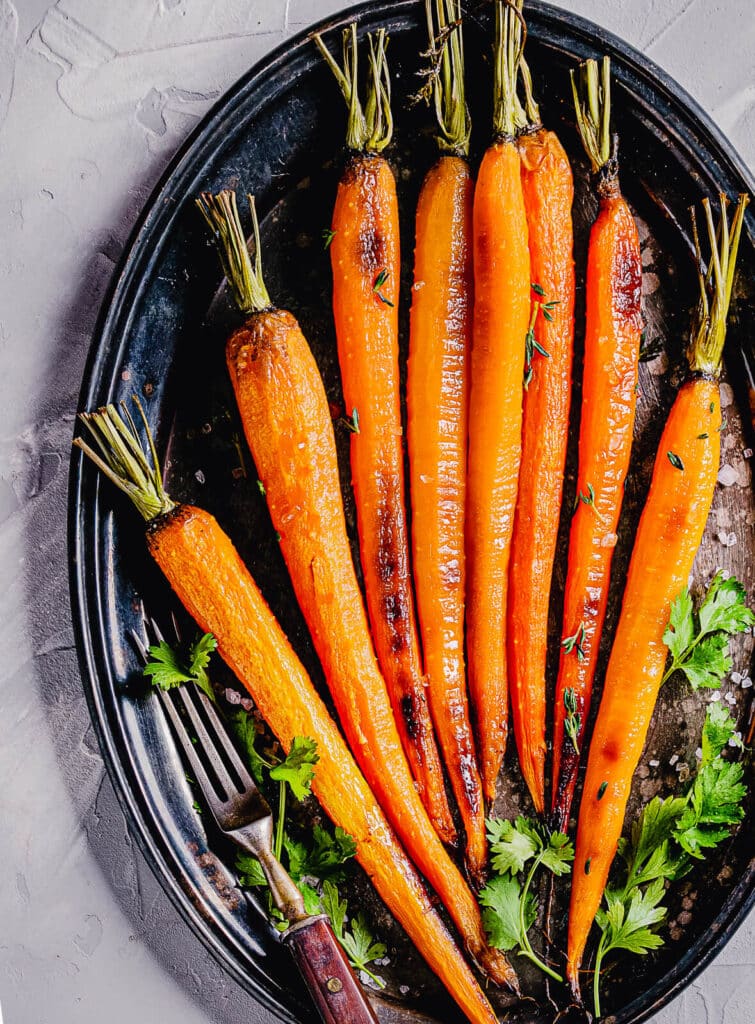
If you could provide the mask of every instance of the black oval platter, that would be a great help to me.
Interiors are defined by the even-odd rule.
[[[322,371],[330,400],[339,402],[339,384],[330,310],[330,270],[320,233],[328,225],[342,153],[345,116],[335,85],[306,33],[284,44],[237,83],[204,119],[167,169],[132,235],[99,321],[82,385],[81,410],[141,393],[166,466],[168,488],[177,498],[205,505],[229,531],[315,681],[322,681],[244,446],[224,365],[223,342],[235,318],[207,232],[192,202],[198,191],[232,185],[255,194],[262,221],[267,283],[276,303],[298,315]],[[78,453],[72,457],[69,524],[72,605],[85,690],[107,768],[140,847],[175,906],[231,975],[283,1021],[312,1020],[313,1012],[262,910],[236,887],[232,856],[191,807],[194,799],[169,736],[142,684],[127,632],[138,623],[142,596],[152,612],[166,613],[173,601],[146,555],[138,517]],[[649,333],[664,343],[662,356],[643,364],[634,460],[616,556],[615,581],[623,578],[661,427],[679,380],[677,366],[695,293],[694,269],[688,255],[687,207],[707,193],[753,191],[753,182],[738,156],[694,102],[657,67],[622,41],[573,14],[535,1],[528,3],[529,55],[546,124],[556,129],[574,162],[577,196],[575,215],[578,266],[583,266],[588,224],[594,212],[573,119],[567,69],[583,58],[609,53],[613,57],[615,126],[621,135],[622,181],[640,224],[646,276],[644,301]],[[607,1000],[614,1024],[645,1021],[689,982],[723,946],[755,901],[751,811],[736,836],[693,876],[696,912],[656,956],[621,962],[608,983]],[[403,221],[404,301],[411,281],[412,215],[420,180],[434,159],[431,114],[407,100],[417,88],[418,53],[426,48],[422,0],[362,4],[318,26],[337,46],[341,28],[355,17],[362,31],[384,27],[389,31],[397,137],[387,154],[397,172]],[[696,567],[698,577],[721,564],[752,586],[754,504],[742,450],[751,440],[740,361],[755,303],[753,223],[748,219],[728,361],[729,424],[723,442],[726,456],[740,467],[741,482],[719,495]],[[390,948],[389,989],[376,1002],[382,1021],[455,1021],[459,1015],[360,878],[355,889]],[[466,38],[470,103],[474,118],[473,161],[485,148],[490,120],[489,10],[483,3],[470,14]],[[647,746],[663,766],[672,752],[695,748],[704,705],[673,685],[664,692]],[[507,813],[527,808],[512,755],[500,808]],[[663,768],[640,786],[635,801],[674,781]],[[727,517],[738,533],[738,545],[723,548],[715,529]],[[511,1019],[549,1022],[554,1014],[525,1005]],[[751,656],[751,637],[735,648],[740,663]],[[749,710],[742,690],[735,709],[743,722]],[[557,646],[559,631],[557,598],[550,625]],[[609,615],[607,639],[615,623],[618,596]],[[346,485],[347,516],[353,533],[353,508]],[[575,493],[569,472],[565,505]],[[555,590],[564,585],[561,556]]]

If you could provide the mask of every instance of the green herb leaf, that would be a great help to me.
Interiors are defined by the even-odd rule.
[[[270,769],[274,766],[259,754],[255,746],[259,738],[255,719],[245,711],[240,709],[232,716],[231,721],[234,731],[243,746],[249,768],[258,785],[262,785],[264,781],[263,769]]]
[[[329,248],[336,234],[336,231],[329,228],[326,228],[322,230],[323,247],[326,251]]]
[[[518,816],[515,823],[504,819],[491,819],[487,821],[488,835],[490,843],[491,863],[492,869],[502,874],[509,872],[516,875],[523,870],[525,864],[538,853],[542,846],[542,842],[537,832],[532,828],[524,817]]]
[[[672,451],[668,451],[667,456],[669,460],[673,467],[681,471],[684,471],[684,465],[682,459],[676,453]]]
[[[211,700],[215,701],[215,695],[206,671],[212,653],[217,647],[217,641],[210,632],[198,636],[190,646],[186,658],[179,651],[164,641],[149,647],[149,660],[143,670],[144,677],[151,678],[152,683],[165,691],[186,683],[195,683]]]
[[[301,801],[309,795],[315,767],[319,759],[316,742],[308,737],[294,737],[289,753],[283,762],[274,767],[270,772],[270,776],[273,780],[287,782],[294,797]]]
[[[375,941],[361,912],[353,919],[351,930],[346,930],[345,926],[348,904],[345,899],[341,900],[337,887],[330,880],[323,883],[323,893],[321,901],[323,911],[329,916],[335,935],[345,952],[352,966],[357,970],[364,971],[381,988],[385,986],[385,982],[368,968],[369,964],[384,957],[386,953],[386,947],[383,943]]]
[[[574,859],[574,848],[572,843],[565,834],[558,832],[551,832],[542,855],[541,863],[555,875],[560,876],[569,873],[571,869],[570,865]]]
[[[537,915],[537,905],[534,895],[528,891],[524,896],[524,906],[522,906],[522,892],[520,884],[516,878],[510,875],[500,875],[493,878],[479,893],[479,899],[483,908],[483,922],[491,946],[499,949],[510,950],[524,943],[520,925],[520,911],[523,911],[525,934],[534,923]]]
[[[267,885],[267,881],[258,860],[250,854],[239,853],[236,858],[235,865],[235,869],[238,876],[239,884],[244,888],[252,888]]]
[[[532,283],[531,286],[532,290],[540,297],[545,297],[545,292],[542,286],[536,283]]]
[[[381,291],[390,276],[390,272],[385,268],[382,268],[378,274],[373,285],[372,291],[378,298],[382,302],[386,305],[393,308],[395,304],[387,298]]]

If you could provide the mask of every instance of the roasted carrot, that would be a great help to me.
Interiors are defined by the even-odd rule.
[[[476,721],[478,755],[485,796],[492,801],[507,739],[508,705],[506,661],[506,612],[509,562],[521,451],[522,406],[525,342],[530,313],[530,260],[519,151],[515,139],[515,95],[519,48],[517,37],[520,16],[511,6],[495,0],[496,29],[494,103],[494,141],[483,156],[475,189],[473,216],[474,287],[474,320],[471,359],[466,530],[467,575],[466,612],[469,689]]]
[[[404,460],[399,387],[397,302],[400,274],[398,210],[395,179],[388,163],[380,154],[391,139],[390,80],[386,60],[387,40],[383,31],[368,38],[370,74],[365,115],[358,98],[356,25],[344,30],[344,73],[317,35],[314,40],[334,73],[348,105],[347,147],[350,152],[338,189],[332,223],[333,308],[345,406],[355,428],[351,437],[351,463],[362,567],[369,619],[376,651],[405,750],[419,781],[428,795],[427,807],[440,835],[447,841],[454,839],[454,827],[436,768],[438,763],[421,662],[412,586],[405,507]],[[436,754],[431,766],[426,763],[426,750]]]
[[[526,109],[522,111],[522,133],[519,137],[524,203],[527,217],[532,287],[532,311],[525,356],[522,464],[515,515],[508,592],[507,656],[513,725],[521,769],[537,810],[542,813],[545,805],[546,705],[546,672],[549,599],[559,523],[568,434],[572,366],[575,289],[572,216],[573,182],[569,160],[556,134],[542,126],[526,62],[522,59],[519,71],[525,86]]]
[[[569,920],[567,975],[575,995],[579,995],[578,973],[587,937],[599,906],[619,840],[634,773],[640,759],[669,653],[663,639],[672,603],[686,585],[710,510],[719,469],[721,413],[719,378],[736,258],[747,197],[741,196],[730,229],[726,213],[726,197],[721,195],[721,226],[717,237],[709,202],[704,203],[711,257],[707,276],[699,269],[701,298],[688,352],[689,374],[674,402],[657,452],[651,484],[635,538],[620,615],[590,748],[579,814]],[[695,228],[698,268],[703,264]]]
[[[640,308],[642,264],[636,225],[618,184],[617,139],[610,134],[610,62],[605,57],[600,74],[596,61],[587,62],[572,79],[580,133],[597,179],[599,210],[589,238],[586,286],[586,321],[576,505],[570,535],[560,660],[555,702],[552,810],[555,826],[566,831],[573,797],[608,598],[610,571],[631,451],[636,402],[639,349],[643,322]]]
[[[129,495],[145,519],[148,549],[181,601],[202,630],[215,634],[220,654],[246,688],[286,752],[297,735],[315,740],[319,757],[312,789],[330,818],[354,837],[359,861],[386,904],[471,1021],[496,1024],[496,1016],[429,899],[421,881],[399,843],[305,671],[230,540],[212,516],[196,507],[175,504],[165,492],[149,430],[149,455],[140,442],[133,421],[125,422],[114,406],[81,417],[94,434],[98,452],[78,437],[74,443],[84,450],[117,486]]]
[[[424,179],[417,206],[414,281],[411,311],[407,386],[408,441],[412,511],[412,544],[415,587],[430,708],[435,729],[466,832],[466,860],[471,876],[480,882],[487,856],[484,802],[469,711],[464,653],[464,538],[469,354],[471,346],[473,290],[472,255],[472,217],[473,183],[467,159],[470,121],[464,97],[463,48],[458,0],[434,0],[426,0],[431,49],[436,50],[435,35],[443,37],[440,53],[432,53],[439,72],[431,87],[440,129],[438,140],[441,156]]]
[[[205,193],[201,204],[220,241],[224,264],[240,307],[249,314],[245,324],[233,333],[226,346],[227,361],[245,431],[298,600],[310,630],[349,746],[380,804],[411,857],[444,902],[473,956],[503,984],[513,978],[507,962],[487,947],[477,902],[434,830],[411,778],[386,690],[370,640],[369,629],[349,547],[340,488],[333,428],[325,391],[313,355],[293,315],[272,308],[263,280],[257,227],[255,262],[250,260],[232,193],[214,197]]]

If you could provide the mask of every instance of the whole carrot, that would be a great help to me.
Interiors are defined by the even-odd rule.
[[[354,837],[358,859],[383,900],[471,1021],[496,1024],[497,1018],[430,901],[420,879],[397,840],[306,673],[227,535],[212,516],[197,507],[175,504],[165,491],[148,427],[149,453],[143,448],[130,415],[125,422],[113,405],[81,417],[95,438],[97,452],[79,437],[74,440],[115,484],[128,494],[146,521],[148,549],[183,604],[203,631],[214,633],[221,656],[247,688],[262,715],[287,753],[295,736],[308,736],[316,742],[319,758],[312,788],[327,814]]]
[[[635,413],[642,317],[640,308],[642,267],[637,227],[618,185],[617,138],[610,135],[610,61],[605,57],[600,74],[596,61],[588,61],[572,79],[579,129],[595,175],[600,208],[589,239],[586,286],[586,322],[576,506],[571,527],[563,617],[563,634],[555,703],[552,811],[556,828],[567,829],[607,605],[611,565],[631,451]]]
[[[431,49],[436,50],[435,36],[446,34],[439,53],[432,53],[439,70],[431,86],[440,129],[438,140],[442,155],[424,179],[417,206],[414,281],[411,311],[407,389],[408,439],[412,511],[412,539],[415,587],[430,708],[443,757],[466,830],[466,862],[472,877],[480,881],[487,857],[484,801],[468,707],[464,650],[464,605],[465,563],[464,540],[469,354],[471,346],[473,291],[472,254],[472,216],[473,182],[467,160],[470,122],[464,96],[463,48],[458,0],[434,0],[426,0]]]
[[[532,93],[529,69],[522,57],[520,73],[525,86],[526,110],[522,112],[523,131],[519,138],[523,194],[527,219],[533,296],[525,359],[522,461],[515,516],[508,590],[507,654],[513,724],[521,769],[538,813],[544,810],[546,679],[549,598],[559,523],[568,434],[573,346],[575,279],[574,275],[572,215],[573,183],[570,163],[556,134],[543,128]]]
[[[504,984],[513,976],[506,960],[487,947],[477,902],[434,830],[414,784],[399,738],[384,681],[376,661],[347,536],[331,416],[322,380],[310,349],[293,315],[272,307],[262,277],[258,232],[255,219],[256,250],[254,264],[249,256],[232,192],[214,197],[205,193],[200,204],[218,239],[225,266],[240,308],[248,314],[246,322],[230,336],[226,349],[227,362],[241,417],[297,598],[306,619],[349,746],[378,801],[412,859],[438,893],[458,927],[471,954]]]
[[[579,996],[579,970],[587,937],[599,906],[619,840],[634,773],[640,758],[666,666],[668,650],[663,640],[673,602],[686,585],[710,510],[720,463],[721,400],[718,381],[737,254],[747,197],[741,196],[730,229],[726,213],[726,197],[721,195],[721,226],[717,237],[709,202],[704,203],[711,257],[707,276],[699,270],[701,295],[696,324],[688,352],[689,374],[672,407],[658,449],[650,488],[635,539],[620,616],[590,748],[580,807],[569,916],[567,975],[575,995]],[[702,265],[699,242],[695,231],[698,265]]]
[[[522,397],[526,336],[530,313],[530,263],[526,212],[522,187],[521,162],[515,136],[515,100],[517,65],[520,54],[518,28],[520,15],[508,5],[496,0],[494,111],[494,141],[484,154],[475,188],[473,218],[474,285],[474,321],[471,363],[466,527],[467,576],[466,599],[467,652],[470,695],[476,719],[478,756],[485,795],[492,803],[507,738],[508,706],[506,659],[506,612],[509,562],[521,451]]]
[[[397,300],[400,275],[399,225],[395,179],[387,161],[380,154],[391,138],[390,81],[385,55],[387,40],[383,31],[369,38],[369,87],[364,114],[358,97],[356,25],[344,30],[344,71],[336,64],[319,36],[313,38],[335,75],[349,108],[347,146],[350,152],[338,189],[332,221],[330,248],[333,272],[333,307],[345,405],[355,427],[351,437],[351,464],[366,601],[377,657],[387,685],[403,745],[419,783],[428,795],[427,807],[439,833],[450,842],[455,833],[437,768],[437,757],[421,664],[411,576],[405,506],[403,441],[399,389]]]

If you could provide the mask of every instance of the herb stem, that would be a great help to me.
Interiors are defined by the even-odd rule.
[[[594,968],[593,987],[594,1014],[596,1018],[601,1018],[600,993],[600,982],[602,965],[602,961],[607,951],[607,947],[606,938],[607,932],[603,931],[596,954],[596,958]]]
[[[523,956],[529,959],[541,970],[555,981],[560,983],[564,982],[562,976],[550,968],[534,951],[528,938],[525,917],[525,910],[528,894],[534,875],[542,860],[545,849],[534,858],[521,894],[519,909],[520,943],[521,947],[519,955]]]
[[[274,841],[274,853],[277,860],[280,860],[282,854],[286,804],[286,782],[282,779],[279,783],[279,790],[278,811]]]

